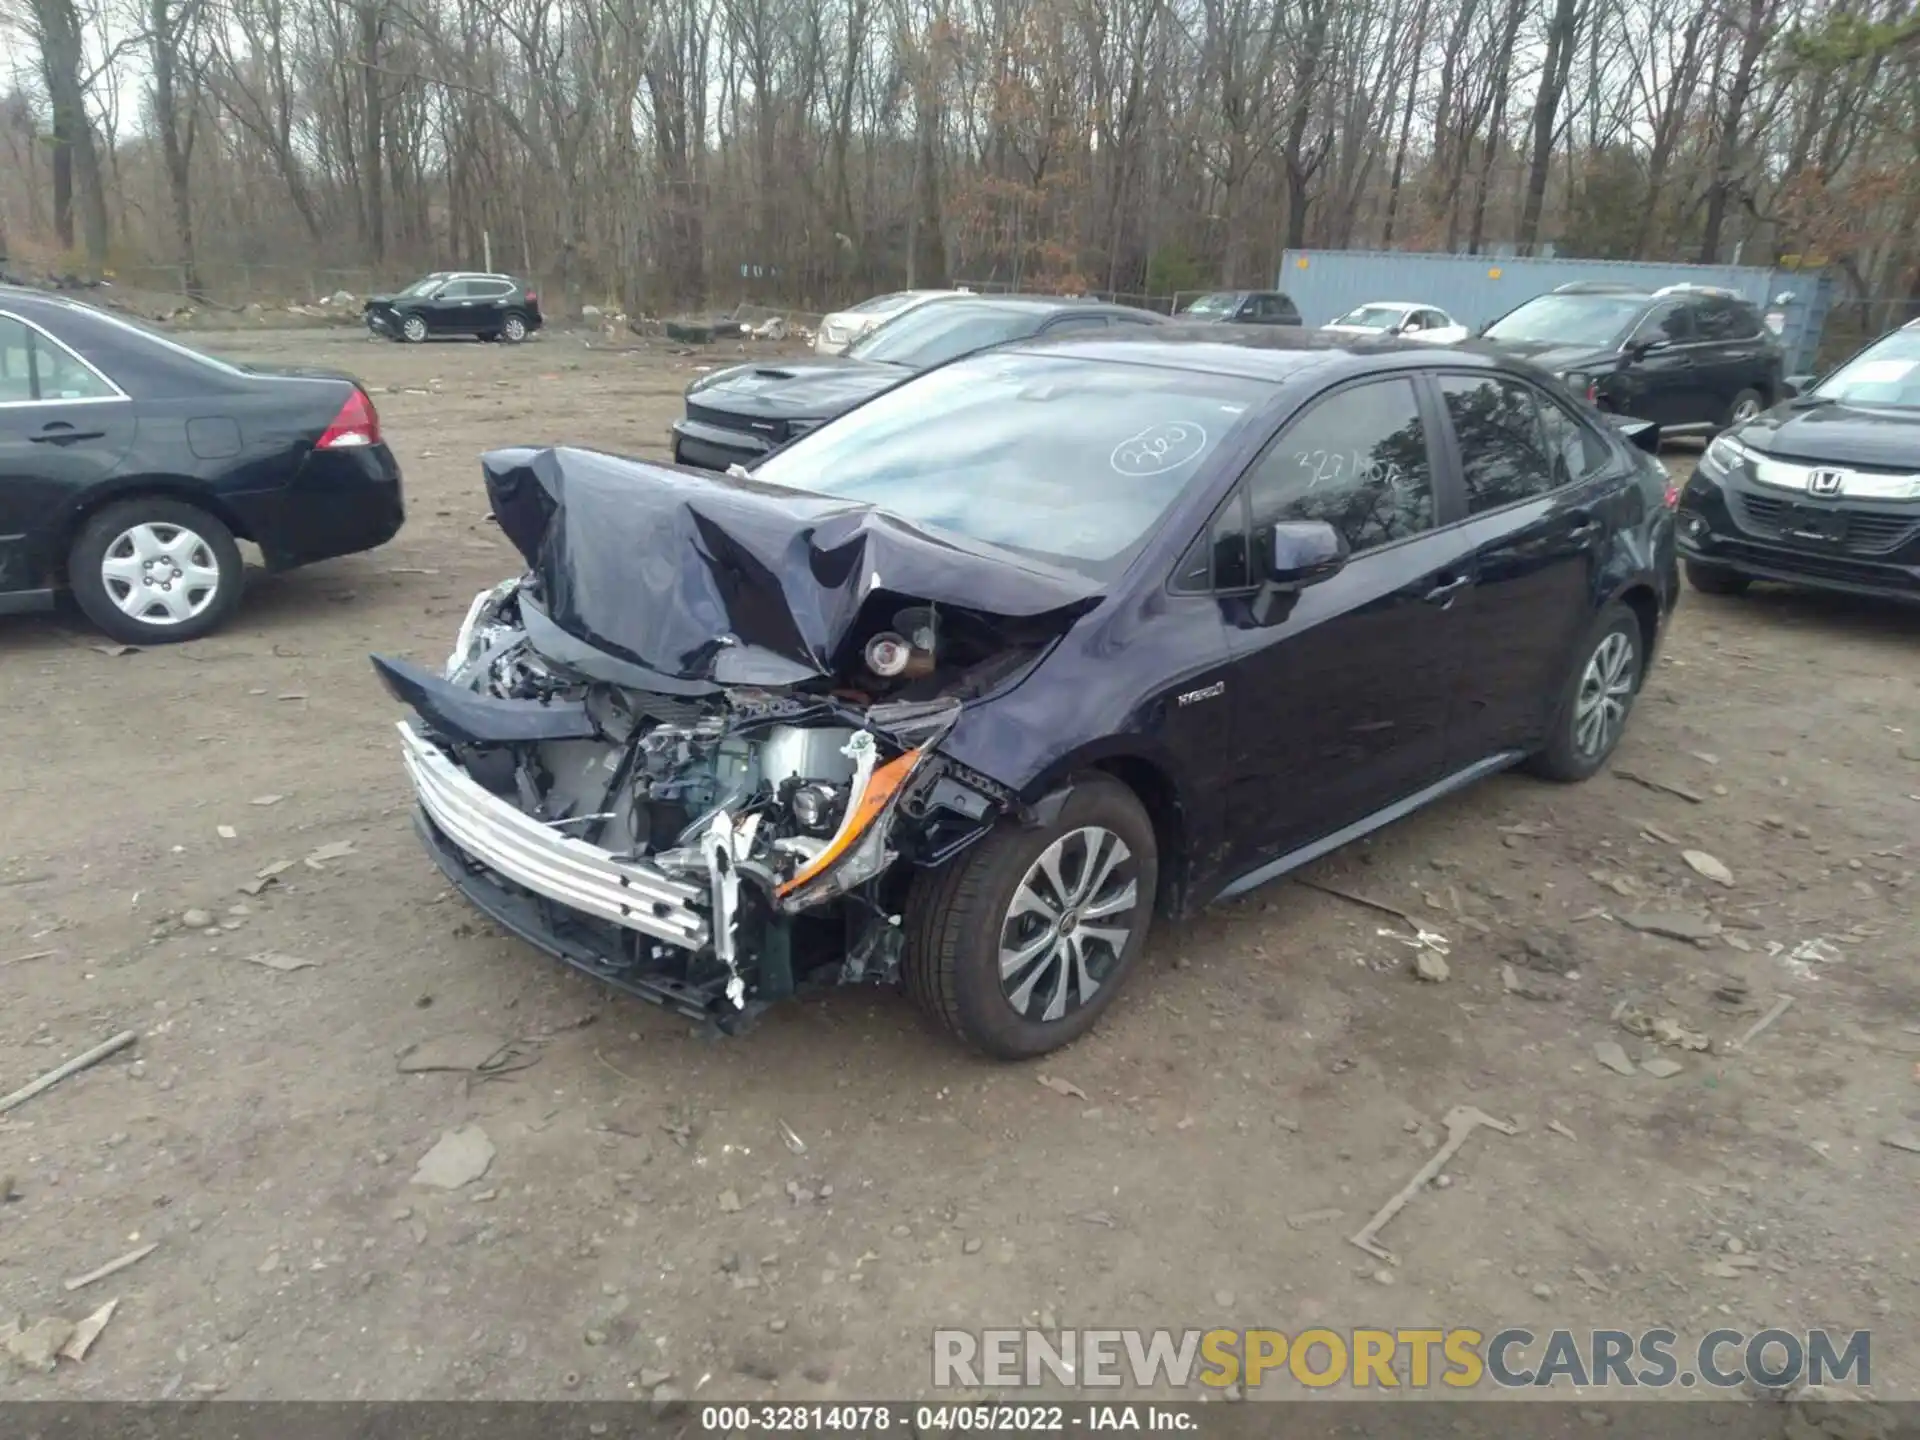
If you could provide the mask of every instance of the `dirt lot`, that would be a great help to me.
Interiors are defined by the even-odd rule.
[[[114,1319],[86,1363],[0,1382],[12,1396],[630,1397],[661,1381],[704,1396],[861,1397],[925,1393],[935,1325],[1470,1325],[1872,1328],[1875,1390],[1920,1395],[1919,1157],[1882,1141],[1920,1128],[1920,617],[1774,592],[1729,604],[1690,594],[1613,772],[1574,790],[1503,777],[1323,862],[1306,878],[1400,905],[1451,940],[1450,980],[1422,984],[1385,915],[1288,883],[1154,937],[1149,966],[1092,1038],[1037,1068],[1003,1068],[962,1056],[889,993],[842,993],[779,1010],[747,1037],[722,1042],[565,972],[468,912],[417,850],[391,727],[398,716],[365,663],[369,649],[439,660],[472,593],[515,568],[487,522],[474,454],[491,443],[571,441],[653,455],[698,359],[594,350],[563,334],[526,347],[396,347],[332,333],[197,337],[213,350],[348,365],[371,385],[410,485],[410,524],[386,550],[255,583],[232,628],[192,646],[113,656],[73,617],[0,622],[6,852],[0,870],[0,1092],[127,1027],[139,1045],[0,1119],[0,1317],[79,1316],[117,1295]],[[1383,1268],[1345,1240],[1423,1162],[1458,1103],[1520,1120],[1516,1137],[1485,1132],[1386,1232],[1401,1264]],[[512,1039],[527,1067],[495,1078],[398,1072],[401,1051],[455,1031]],[[450,1193],[410,1184],[416,1162],[447,1131],[475,1125],[496,1150],[485,1177]],[[1632,930],[1618,917],[1652,910],[1717,916],[1722,935],[1699,946]],[[1613,1018],[1620,1007],[1712,1036],[1714,1054],[1655,1046]],[[1603,1040],[1680,1062],[1671,1078],[1610,1073],[1594,1055]],[[157,1251],[72,1295],[61,1282],[150,1241]],[[1744,1052],[1719,1053],[1782,995],[1794,1004]],[[1725,862],[1730,888],[1693,873],[1680,854],[1697,847]],[[276,861],[296,862],[257,897],[240,887]],[[248,962],[266,952],[312,962],[292,971]]]

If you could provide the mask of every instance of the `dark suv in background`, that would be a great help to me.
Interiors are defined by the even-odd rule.
[[[1301,313],[1289,295],[1276,291],[1224,291],[1203,295],[1179,312],[1178,319],[1196,322],[1300,326],[1304,324]]]
[[[1484,328],[1473,345],[1525,358],[1555,374],[1601,409],[1659,423],[1663,434],[1712,433],[1750,421],[1784,396],[1782,356],[1756,307],[1729,291],[1678,285],[1651,292],[1628,286],[1581,281],[1533,298]]]
[[[373,334],[420,344],[431,337],[469,336],[485,340],[523,341],[544,323],[536,291],[513,276],[495,273],[467,272],[435,272],[419,279],[396,294],[370,297],[363,306],[364,321]]]

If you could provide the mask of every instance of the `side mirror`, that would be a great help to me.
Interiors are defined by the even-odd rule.
[[[1267,581],[1278,587],[1296,589],[1328,579],[1343,568],[1349,553],[1345,538],[1325,521],[1278,522],[1273,529],[1271,547],[1267,556]]]
[[[1785,376],[1782,383],[1783,398],[1796,398],[1806,393],[1817,381],[1818,377],[1810,374]]]

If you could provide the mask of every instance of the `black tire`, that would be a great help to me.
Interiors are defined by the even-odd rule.
[[[144,646],[183,642],[207,635],[225,622],[239,604],[244,584],[244,563],[230,530],[215,515],[188,503],[160,495],[123,500],[105,508],[87,520],[68,551],[68,583],[78,606],[99,629],[122,643]],[[191,605],[203,593],[207,596],[194,612],[168,624],[146,619],[125,610],[102,570],[110,552],[130,531],[148,525],[159,534],[190,532],[201,543],[193,549],[218,573],[209,594],[179,579],[177,566],[160,583],[170,597],[177,582]],[[140,557],[130,553],[129,564]]]
[[[500,338],[510,344],[523,343],[531,332],[527,318],[519,312],[508,312],[502,322]]]
[[[1746,592],[1751,582],[1748,576],[1727,568],[1688,560],[1685,564],[1685,573],[1691,587],[1705,594],[1720,596],[1737,596]]]
[[[1613,602],[1603,609],[1578,648],[1560,693],[1546,744],[1527,760],[1527,768],[1540,777],[1562,784],[1587,780],[1605,765],[1623,734],[1643,678],[1646,648],[1638,617],[1625,603]],[[1605,730],[1597,746],[1583,743],[1583,695],[1597,678],[1589,670],[1599,666],[1599,685],[1619,707],[1617,719]],[[1609,658],[1624,638],[1628,667],[1616,677]],[[1624,680],[1624,694],[1617,693],[1616,686]]]
[[[992,1057],[1009,1061],[1035,1058],[1072,1042],[1094,1026],[1135,968],[1151,927],[1158,876],[1157,846],[1151,820],[1131,789],[1109,776],[1093,773],[1078,777],[1058,816],[1050,824],[1029,827],[1006,821],[949,866],[919,877],[909,898],[903,977],[915,1004],[968,1045]],[[1060,841],[1067,847],[1058,868],[1069,874],[1077,855],[1087,861],[1082,833],[1092,826],[1119,838],[1131,853],[1096,893],[1111,895],[1130,877],[1135,894],[1125,937],[1117,949],[1105,941],[1080,964],[1098,984],[1084,997],[1066,955],[1044,954],[1015,978],[1043,972],[1029,987],[1029,1005],[1044,1012],[1036,1019],[1017,1011],[1000,978],[1000,952],[1008,927],[1031,922],[1048,929],[1039,916],[1010,914],[1017,893],[1045,851]],[[1045,1020],[1043,995],[1051,995],[1056,963],[1061,996],[1071,987],[1075,997],[1059,1019]]]
[[[1756,389],[1746,388],[1734,395],[1721,419],[1720,430],[1730,429],[1755,417],[1766,409],[1765,397]]]
[[[406,316],[402,321],[400,327],[400,337],[408,343],[415,344],[424,343],[428,336],[428,328],[424,318],[416,314]]]

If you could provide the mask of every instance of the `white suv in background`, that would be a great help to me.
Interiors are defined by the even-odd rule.
[[[893,292],[873,297],[847,309],[824,316],[814,341],[814,352],[825,355],[836,355],[867,331],[930,300],[949,296],[972,294],[969,290],[926,289]]]

